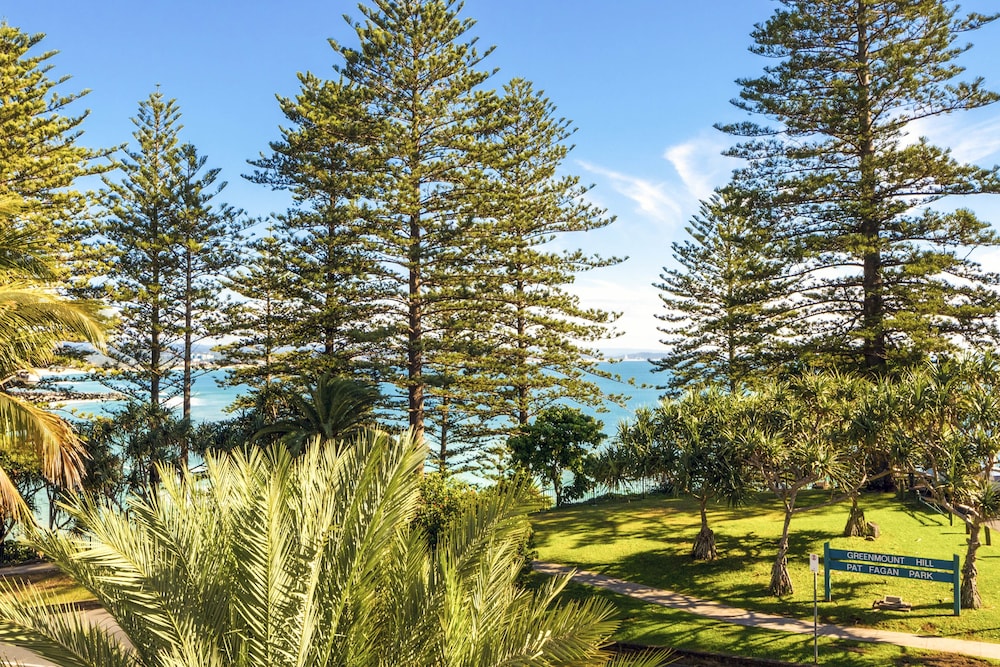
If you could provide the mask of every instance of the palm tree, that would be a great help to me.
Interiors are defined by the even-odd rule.
[[[68,487],[78,486],[83,466],[84,452],[80,441],[66,422],[36,405],[10,393],[7,389],[19,371],[48,363],[58,342],[70,339],[87,340],[101,349],[105,340],[93,304],[64,299],[53,288],[53,270],[41,243],[29,233],[17,228],[13,222],[16,205],[8,198],[0,202],[0,449],[34,452],[41,464],[43,473],[51,480]],[[28,510],[7,475],[0,468],[0,510],[24,516]]]
[[[58,665],[210,667],[214,666],[401,665],[606,665],[611,657],[603,647],[613,629],[611,604],[593,600],[556,603],[567,578],[554,579],[532,594],[515,585],[522,562],[517,550],[525,535],[526,483],[509,483],[477,496],[441,534],[434,549],[411,521],[418,500],[421,465],[427,450],[410,435],[397,438],[367,430],[340,452],[330,443],[312,447],[296,459],[283,446],[207,457],[205,480],[164,474],[158,498],[133,498],[128,514],[81,499],[70,511],[88,533],[87,538],[40,531],[30,539],[33,545],[91,592],[118,623],[127,644],[106,627],[91,627],[78,616],[52,612],[30,599],[0,598],[0,641],[21,646]],[[634,664],[659,665],[659,656],[646,656]]]
[[[331,442],[339,442],[356,432],[373,424],[373,411],[381,396],[377,388],[353,379],[324,374],[309,389],[305,396],[295,391],[286,392],[282,398],[291,410],[291,417],[261,428],[253,435],[252,440],[259,440],[269,436],[278,436],[295,454],[303,451],[307,442],[314,439]]]

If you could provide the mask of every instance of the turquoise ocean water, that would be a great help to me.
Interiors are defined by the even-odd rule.
[[[607,402],[605,406],[608,411],[599,413],[589,409],[585,411],[603,421],[605,432],[610,436],[615,434],[619,420],[630,418],[636,408],[646,405],[655,405],[661,392],[655,389],[655,385],[664,381],[663,374],[652,374],[652,366],[647,360],[630,360],[599,364],[603,370],[621,377],[621,382],[595,377],[594,381],[605,394],[621,394],[627,397],[627,404],[623,407]],[[217,382],[225,376],[225,370],[213,370],[197,378],[193,388],[192,407],[193,418],[197,421],[215,421],[230,418],[226,409],[240,393],[246,391],[245,387],[220,387]],[[96,381],[85,381],[75,375],[58,378],[49,378],[58,386],[82,392],[107,392],[107,388]],[[63,409],[73,411],[79,414],[102,414],[115,403],[106,401],[77,401]],[[176,400],[179,409],[179,396]]]

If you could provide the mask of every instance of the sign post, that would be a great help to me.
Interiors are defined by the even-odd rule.
[[[828,541],[824,546],[825,600],[831,601],[830,573],[832,570],[874,575],[916,579],[921,581],[951,583],[953,587],[954,607],[954,616],[960,615],[960,576],[959,559],[956,554],[952,560],[948,560],[837,549],[831,549]]]
[[[819,561],[818,553],[810,553],[810,570],[813,574],[814,584],[814,657],[814,664],[818,664],[818,598],[817,594]]]

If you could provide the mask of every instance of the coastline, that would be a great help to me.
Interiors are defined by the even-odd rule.
[[[63,405],[74,403],[121,400],[125,396],[116,392],[81,392],[70,390],[49,390],[13,389],[8,392],[11,396],[34,403],[58,404]]]

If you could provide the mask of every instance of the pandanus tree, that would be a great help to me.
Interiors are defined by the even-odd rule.
[[[797,505],[800,492],[821,480],[831,481],[835,486],[843,486],[850,470],[837,447],[837,432],[842,426],[842,378],[818,373],[799,376],[785,383],[772,384],[738,400],[736,417],[731,420],[727,437],[732,438],[742,449],[764,485],[780,501],[784,516],[781,536],[768,590],[775,597],[790,594],[793,589],[787,566],[791,520],[795,514],[825,506],[842,498],[833,498],[823,503],[804,506]]]
[[[898,386],[884,388],[885,413],[889,418],[889,440],[892,444],[896,469],[913,477],[916,490],[927,495],[942,508],[963,518],[969,530],[965,560],[962,571],[961,605],[968,610],[982,607],[978,583],[977,561],[981,530],[986,522],[1000,518],[1000,492],[994,479],[1000,447],[1000,361],[991,353],[930,363],[907,374]]]
[[[56,665],[236,667],[248,666],[379,665],[597,665],[612,662],[605,646],[614,628],[612,605],[598,600],[556,601],[568,578],[553,579],[532,593],[515,584],[522,562],[518,550],[525,533],[526,484],[513,482],[476,496],[439,534],[435,548],[412,522],[418,501],[421,468],[427,450],[410,436],[394,437],[370,431],[360,434],[350,447],[314,446],[296,460],[282,447],[207,458],[204,479],[164,474],[159,495],[134,498],[127,513],[80,499],[71,510],[88,534],[86,538],[40,531],[30,538],[33,545],[89,590],[114,618],[128,642],[103,626],[91,626],[82,616],[52,611],[33,597],[0,596],[0,641],[29,648]],[[645,656],[627,664],[660,665],[660,656]]]
[[[874,488],[876,482],[892,474],[886,443],[886,426],[893,416],[886,413],[881,389],[889,384],[871,382],[866,379],[856,379],[844,384],[844,399],[841,403],[841,427],[834,432],[842,460],[849,470],[843,481],[850,481],[842,490],[851,501],[851,508],[843,533],[844,537],[860,537],[869,535],[869,526],[860,499],[863,488]]]
[[[694,497],[699,504],[700,528],[691,551],[692,558],[700,560],[713,560],[718,556],[714,531],[709,527],[707,509],[712,500],[722,500],[731,505],[740,505],[755,489],[753,476],[747,453],[736,445],[728,429],[733,413],[734,396],[717,388],[709,388],[701,391],[689,391],[677,400],[664,400],[655,413],[662,439],[673,443],[675,449],[674,478],[680,491]]]
[[[632,481],[639,481],[643,495],[651,478],[672,482],[672,451],[664,446],[659,432],[655,411],[647,406],[641,406],[635,410],[633,418],[620,421],[614,440],[613,448],[609,448],[607,457],[608,463],[613,466],[615,462],[625,477]],[[606,458],[603,451],[599,461]]]
[[[0,448],[9,451],[29,452],[37,458],[46,477],[66,487],[78,486],[83,469],[84,448],[68,422],[41,407],[7,390],[19,371],[49,363],[58,344],[67,340],[85,340],[103,348],[104,336],[93,304],[63,298],[55,291],[54,270],[42,237],[15,224],[18,205],[10,198],[0,200]],[[0,511],[25,515],[27,508],[9,477],[0,468]]]

